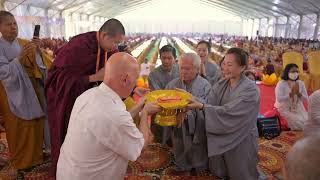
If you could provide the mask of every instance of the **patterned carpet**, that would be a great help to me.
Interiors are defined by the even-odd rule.
[[[215,180],[212,174],[205,172],[196,175],[195,172],[177,172],[174,170],[173,157],[171,150],[158,144],[153,144],[143,152],[136,162],[130,162],[128,167],[126,179],[129,180],[158,180],[156,179],[167,180]],[[282,168],[285,155],[295,142],[303,136],[302,132],[294,132],[292,131],[288,132],[282,132],[282,135],[272,140],[259,139],[259,156],[260,158],[259,167],[267,176],[271,180],[282,179]],[[0,180],[12,180],[17,178],[17,173],[7,169],[8,165],[9,155],[7,143],[5,139],[5,133],[0,133]],[[17,179],[33,180],[53,180],[53,178],[48,176],[48,169],[50,165],[49,158],[47,156],[45,163],[29,170],[19,173],[20,177]],[[261,115],[272,108],[274,103],[274,87],[260,85],[261,95]],[[0,122],[1,120],[1,113],[0,115]]]
[[[126,179],[131,180],[155,180],[159,179],[164,180],[187,180],[185,179],[194,180],[217,180],[208,172],[202,172],[199,174],[195,174],[195,172],[177,172],[174,170],[173,157],[171,150],[158,144],[153,144],[143,151],[143,152],[136,162],[130,162],[128,167]],[[259,168],[267,175],[269,180],[281,179],[282,175],[281,170],[283,165],[283,161],[287,152],[295,142],[304,135],[300,132],[288,131],[290,132],[282,132],[282,135],[272,140],[259,139],[259,158],[260,156]],[[10,156],[8,152],[7,143],[5,139],[0,139],[0,167],[2,170],[0,173],[0,179],[7,180],[16,179],[17,173],[7,170],[8,161]],[[48,168],[50,164],[47,157],[47,161],[41,165],[20,173],[20,179],[24,179],[21,177],[23,176],[25,180],[49,180],[54,179],[48,176]]]

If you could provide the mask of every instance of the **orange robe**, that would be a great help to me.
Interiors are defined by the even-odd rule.
[[[0,80],[0,110],[3,114],[4,126],[6,130],[6,136],[8,143],[10,153],[11,157],[10,162],[10,168],[18,169],[22,169],[29,168],[35,165],[39,164],[43,162],[43,151],[42,151],[44,136],[44,123],[45,117],[38,118],[31,120],[25,120],[18,117],[11,112],[8,102],[8,98],[5,90]],[[20,59],[20,62],[27,74],[30,79],[39,101],[43,108],[45,100],[44,92],[41,89],[40,85],[38,81],[44,78],[36,62],[35,53],[34,53]],[[49,68],[51,64],[50,57],[43,52],[41,54],[44,65]],[[26,40],[18,39],[19,43],[22,48],[28,41]]]

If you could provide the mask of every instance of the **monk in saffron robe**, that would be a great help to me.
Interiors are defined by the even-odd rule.
[[[51,140],[51,151],[52,163],[51,174],[55,176],[57,162],[59,157],[60,149],[66,135],[70,116],[74,103],[77,97],[87,90],[103,80],[104,70],[105,54],[116,49],[118,45],[124,38],[125,31],[121,22],[115,19],[110,19],[104,23],[98,32],[88,32],[74,37],[65,45],[57,51],[57,54],[52,67],[49,72],[46,84],[46,93],[48,101],[48,115]]]
[[[25,169],[42,163],[43,159],[43,151],[42,151],[44,136],[45,110],[44,81],[46,74],[46,70],[50,67],[51,61],[48,55],[38,48],[40,43],[39,39],[35,39],[31,42],[17,38],[18,32],[18,27],[15,18],[10,12],[4,11],[0,11],[0,31],[2,34],[0,41],[0,110],[3,114],[4,124],[6,135],[11,156],[9,168],[16,169]]]

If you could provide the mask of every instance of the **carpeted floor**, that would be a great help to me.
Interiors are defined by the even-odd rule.
[[[208,172],[203,172],[199,174],[195,174],[195,172],[177,172],[174,170],[173,157],[172,153],[170,149],[159,144],[152,144],[145,150],[143,152],[136,162],[130,162],[128,167],[126,179],[135,180],[142,179],[181,180],[190,179],[205,180],[209,179],[213,180],[218,179]],[[277,179],[282,179],[282,168],[285,155],[294,143],[304,135],[300,132],[288,131],[289,132],[284,132],[278,137],[272,140],[259,139],[259,159],[260,157],[259,167],[266,175],[270,180]],[[6,170],[9,158],[7,144],[5,139],[0,139],[0,165],[2,169],[0,173],[0,179],[15,179],[16,174],[10,171]],[[32,169],[21,173],[26,180],[49,180],[54,179],[48,176],[48,170],[50,163],[47,156],[47,161],[43,164]]]
[[[203,172],[199,174],[195,174],[195,172],[176,172],[174,169],[172,150],[167,147],[162,146],[159,144],[152,144],[145,150],[143,152],[136,162],[130,162],[128,167],[126,179],[131,180],[152,180],[156,179],[167,180],[213,180],[218,179],[208,172]],[[295,142],[303,136],[302,132],[288,131],[290,132],[284,132],[278,137],[272,140],[259,139],[259,159],[260,157],[259,167],[266,175],[271,180],[278,179],[282,179],[282,168],[285,155]],[[7,180],[16,179],[17,173],[7,170],[8,161],[10,156],[8,150],[7,143],[5,139],[5,136],[2,132],[0,142],[0,170],[0,180]],[[22,176],[27,180],[50,180],[54,179],[48,176],[48,169],[50,164],[49,157],[46,157],[45,163],[41,165],[20,173],[20,180]],[[260,85],[261,95],[261,114],[272,109],[274,102],[274,87],[271,87]]]

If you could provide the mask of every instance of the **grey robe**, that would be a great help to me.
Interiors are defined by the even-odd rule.
[[[8,99],[9,106],[12,113],[18,117],[26,120],[30,120],[41,117],[46,115],[46,103],[44,103],[44,107],[42,108],[39,101],[31,82],[27,74],[21,65],[17,57],[18,57],[22,50],[19,43],[17,39],[10,43],[0,37],[0,79],[2,84],[5,88]],[[41,71],[45,78],[47,77],[47,71],[45,66],[42,61],[42,57],[36,52],[36,61]],[[46,117],[45,126],[45,145],[47,149],[50,149],[50,142],[48,122]],[[40,81],[41,89],[44,95],[44,81]]]
[[[180,128],[172,127],[166,127],[165,131],[165,135],[171,134],[173,145],[173,149],[175,160],[176,166],[182,170],[190,170],[195,167],[198,170],[202,170],[207,169],[208,160],[207,151],[206,135],[205,128],[205,124],[204,115],[202,111],[193,110],[187,113],[187,119],[184,124]],[[205,103],[205,100],[210,91],[211,87],[210,83],[205,79],[198,75],[194,81],[193,81],[191,86],[187,86],[182,82],[180,78],[175,79],[167,85],[166,89],[173,89],[178,88],[186,90],[201,101]]]
[[[205,117],[208,142],[208,155],[210,158],[210,168],[219,177],[228,176],[233,180],[243,179],[250,180],[258,180],[258,172],[256,167],[258,162],[258,139],[256,122],[260,107],[260,94],[256,85],[244,76],[243,75],[237,85],[230,91],[229,80],[225,79],[220,80],[217,84],[213,86],[211,91],[207,99],[207,104],[205,107]]]
[[[221,74],[220,70],[218,66],[215,62],[207,60],[206,60],[204,65],[205,65],[206,74],[206,78],[209,82],[212,86],[213,85],[217,82],[219,81]]]
[[[17,39],[11,43],[8,42],[2,38],[0,38],[0,80],[6,91],[7,96],[10,109],[13,114],[22,119],[29,120],[41,117],[45,115],[44,111],[42,110],[41,106],[31,82],[27,74],[24,70],[17,58],[21,51],[21,48]]]
[[[179,77],[179,67],[176,63],[170,73],[164,70],[162,64],[151,72],[148,78],[148,82],[151,90],[158,90],[165,89],[166,85],[171,81],[174,79]]]

